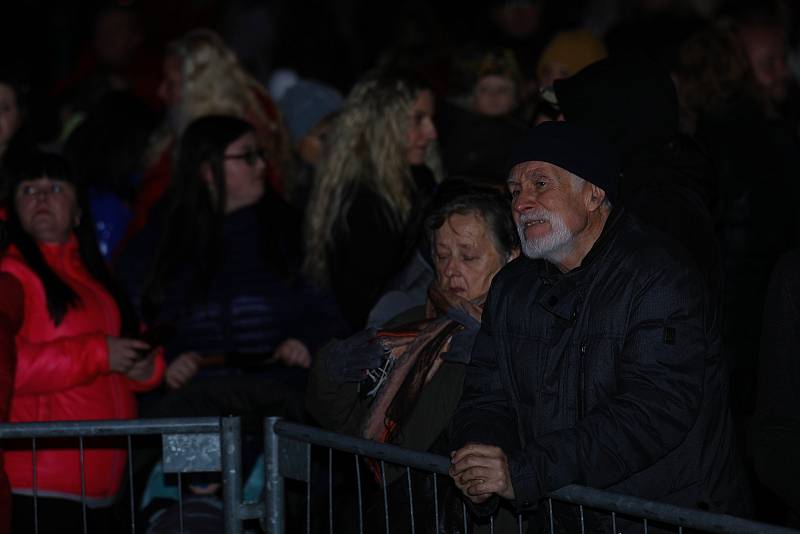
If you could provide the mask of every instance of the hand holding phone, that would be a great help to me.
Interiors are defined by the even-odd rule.
[[[148,344],[150,348],[146,351],[140,352],[140,358],[146,357],[149,352],[156,348],[165,344],[175,333],[176,328],[172,325],[167,323],[161,323],[151,327],[141,334],[140,339]]]

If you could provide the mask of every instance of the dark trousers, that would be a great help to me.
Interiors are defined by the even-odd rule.
[[[83,514],[82,507],[80,502],[65,499],[42,497],[36,498],[36,526],[34,518],[34,497],[14,495],[12,499],[12,534],[24,534],[37,532],[37,526],[39,534],[82,534],[84,530]],[[94,509],[86,507],[86,532],[90,534],[94,533],[101,534],[113,532],[125,532],[126,525],[115,525],[110,508],[100,508]]]

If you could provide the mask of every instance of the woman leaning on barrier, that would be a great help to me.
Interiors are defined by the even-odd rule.
[[[447,181],[440,188],[424,227],[431,249],[436,277],[429,287],[426,305],[408,310],[378,330],[367,330],[328,346],[314,366],[306,400],[309,412],[326,428],[376,441],[395,444],[418,450],[447,454],[450,450],[447,433],[450,419],[460,398],[466,365],[469,361],[473,339],[480,325],[481,312],[492,278],[503,266],[518,255],[519,243],[506,195],[493,188]],[[398,482],[393,495],[401,500],[405,478],[397,478],[406,471],[387,470],[386,483]],[[421,498],[432,507],[433,495]],[[383,501],[372,510],[381,515]],[[458,503],[458,521],[462,517]]]
[[[24,298],[22,324],[15,338],[17,358],[10,417],[11,422],[111,419],[128,419],[136,416],[135,392],[153,388],[163,376],[163,360],[159,354],[137,338],[138,323],[102,260],[94,238],[94,229],[81,191],[62,156],[35,151],[16,155],[14,162],[7,162],[13,200],[9,207],[7,228],[10,245],[0,263],[0,271],[18,281]],[[87,446],[81,453],[75,440],[52,442],[45,439],[38,441],[34,458],[26,439],[5,451],[6,468],[13,493],[12,523],[14,532],[34,531],[34,509],[40,533],[82,531],[82,498],[86,504],[89,531],[110,532],[110,508],[124,475],[126,452],[121,448]]]

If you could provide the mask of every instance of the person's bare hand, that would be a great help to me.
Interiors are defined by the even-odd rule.
[[[449,472],[459,490],[474,503],[479,504],[489,499],[493,493],[510,500],[515,498],[514,490],[511,482],[507,459],[505,454],[499,447],[481,444],[471,443],[451,453],[451,464]]]
[[[107,339],[109,368],[112,372],[116,372],[124,374],[131,370],[140,358],[140,352],[150,350],[150,346],[145,342],[140,340],[128,338],[122,338],[108,335]]]
[[[167,366],[165,373],[166,385],[172,389],[178,389],[186,384],[196,375],[199,370],[202,357],[197,352],[190,351],[181,354]]]
[[[287,366],[292,367],[310,368],[311,364],[311,353],[303,342],[294,338],[288,338],[279,345],[274,352],[274,356],[275,360]]]
[[[151,377],[155,369],[156,351],[151,351],[147,356],[136,361],[134,364],[125,374],[129,379],[136,381],[144,381]]]

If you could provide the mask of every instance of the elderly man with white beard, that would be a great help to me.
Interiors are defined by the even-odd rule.
[[[682,252],[614,204],[619,170],[611,147],[592,132],[567,122],[549,122],[536,127],[512,151],[508,184],[524,255],[501,270],[492,284],[466,376],[463,395],[453,421],[454,442],[460,446],[452,454],[451,477],[478,513],[493,511],[501,497],[518,510],[535,513],[543,496],[567,484],[580,484],[657,501],[725,513],[746,514],[750,508],[739,464],[728,403],[727,371],[721,356],[718,324],[700,275]],[[557,511],[555,520],[570,529],[571,513]],[[592,517],[599,528],[611,528],[604,518]]]

